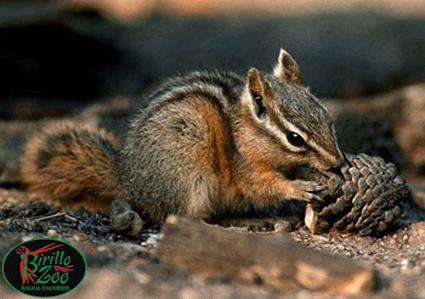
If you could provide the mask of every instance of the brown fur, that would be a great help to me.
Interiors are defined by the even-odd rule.
[[[290,180],[280,171],[303,165],[325,170],[339,165],[341,157],[327,111],[310,92],[299,84],[299,67],[286,51],[282,51],[273,75],[263,75],[253,67],[244,79],[225,72],[196,72],[185,76],[173,78],[164,84],[146,100],[149,104],[136,113],[124,144],[120,161],[120,174],[124,187],[124,199],[133,204],[136,210],[155,222],[162,222],[168,214],[181,214],[197,218],[205,218],[241,212],[247,201],[261,206],[288,199],[307,201],[319,200],[315,192],[323,188],[314,182]],[[297,129],[306,141],[305,147],[299,149],[289,143],[287,135]]]
[[[31,137],[26,146],[22,160],[22,180],[27,185],[29,190],[41,196],[58,202],[62,205],[77,208],[85,208],[97,210],[103,212],[107,212],[111,201],[121,194],[116,171],[116,152],[118,148],[118,142],[115,136],[93,125],[76,123],[69,121],[62,121],[50,124]]]
[[[282,50],[273,74],[262,74],[256,69],[252,68],[245,79],[228,72],[196,72],[169,80],[147,98],[132,120],[122,148],[118,154],[118,143],[114,136],[95,126],[65,122],[57,123],[45,128],[28,142],[23,160],[22,178],[31,190],[65,204],[107,211],[111,200],[118,197],[130,203],[136,211],[153,222],[160,223],[170,214],[181,214],[200,219],[241,212],[248,201],[260,206],[288,199],[307,201],[320,200],[315,193],[322,188],[316,182],[289,180],[282,171],[305,165],[323,170],[339,166],[342,159],[327,111],[310,92],[299,84],[299,68],[291,56]],[[295,132],[303,141],[302,146],[290,141]]]

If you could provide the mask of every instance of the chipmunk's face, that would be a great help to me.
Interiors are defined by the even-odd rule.
[[[286,51],[281,50],[277,64],[272,75],[262,76],[258,70],[252,68],[249,72],[246,86],[242,101],[242,109],[250,111],[249,116],[256,125],[253,134],[264,141],[268,157],[278,164],[287,165],[300,165],[305,164],[324,171],[341,166],[344,160],[337,143],[334,127],[326,108],[305,88],[299,85],[299,66]]]

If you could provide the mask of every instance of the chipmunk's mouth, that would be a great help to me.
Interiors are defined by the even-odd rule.
[[[322,169],[318,169],[319,172],[326,177],[329,178],[334,175],[342,175],[341,171],[341,167],[333,167],[335,168]]]
[[[331,175],[341,175],[341,169],[343,166],[347,166],[351,167],[352,165],[350,161],[347,157],[345,153],[341,153],[341,158],[338,164],[336,165],[329,166],[325,167],[318,167],[317,169],[319,172],[327,177],[328,177]]]
[[[342,175],[341,168],[342,167],[348,163],[344,161],[340,164],[335,166],[327,167],[321,167],[317,169],[321,174],[328,178],[334,175]]]

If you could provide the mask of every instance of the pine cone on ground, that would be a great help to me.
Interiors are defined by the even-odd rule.
[[[369,156],[364,153],[354,156],[348,154],[347,158],[351,164],[341,168],[341,174],[333,174],[328,177],[321,175],[315,174],[315,179],[328,188],[318,194],[323,198],[323,203],[308,204],[305,213],[305,222],[311,233],[318,234],[334,230],[344,233],[358,233],[363,236],[381,234],[389,229],[400,214],[402,206],[410,194],[410,190],[403,179],[397,175],[395,166],[392,162],[386,164],[382,158]]]

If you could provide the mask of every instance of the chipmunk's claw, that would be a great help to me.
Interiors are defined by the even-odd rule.
[[[312,181],[306,181],[298,180],[293,182],[294,186],[294,197],[295,199],[311,203],[314,202],[321,202],[324,200],[319,196],[314,192],[317,192],[322,191],[326,188],[324,186],[316,182]]]

